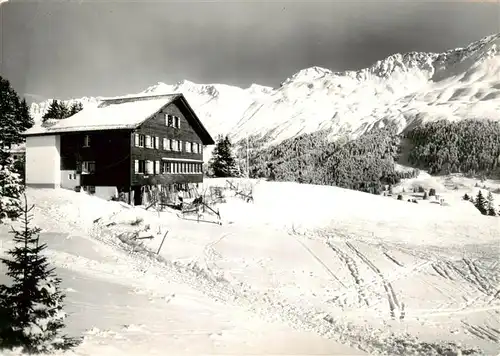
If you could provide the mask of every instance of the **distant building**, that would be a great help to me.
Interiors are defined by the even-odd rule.
[[[85,108],[80,112],[49,127],[35,127],[25,131],[26,141],[26,184],[30,187],[80,189],[109,198],[117,192],[127,195],[130,203],[141,204],[144,188],[154,186],[162,189],[173,190],[203,182],[202,166],[203,162],[203,146],[214,144],[214,141],[182,94],[127,97],[105,99],[96,107]]]

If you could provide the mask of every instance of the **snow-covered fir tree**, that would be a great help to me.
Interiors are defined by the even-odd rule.
[[[47,112],[43,115],[42,120],[43,123],[47,123],[50,120],[60,120],[65,119],[77,113],[83,109],[83,105],[80,103],[73,103],[70,107],[62,101],[54,100],[50,104]]]
[[[20,174],[15,172],[14,161],[6,151],[0,148],[0,223],[4,222],[5,219],[14,219],[19,215],[20,197],[24,190],[24,186]]]
[[[222,137],[224,136],[220,135],[217,140],[216,144],[212,152],[212,156],[209,164],[209,168],[215,177],[236,177],[240,176],[240,171],[238,166],[234,155],[233,150],[232,144],[228,136]]]
[[[482,213],[480,214],[486,215],[487,213],[487,202],[484,197],[481,191],[482,190],[479,190],[474,203],[475,207]]]
[[[84,109],[82,103],[78,102],[76,102],[72,104],[69,109],[69,114],[67,115],[71,116],[74,115]]]
[[[42,253],[46,246],[45,244],[40,244],[39,235],[40,229],[31,225],[32,216],[31,212],[34,206],[28,207],[26,196],[24,194],[24,205],[19,208],[22,212],[20,220],[21,229],[17,230],[12,228],[15,246],[7,252],[11,259],[7,258],[0,259],[7,268],[6,274],[13,282],[9,285],[0,285],[0,349],[11,349],[20,348],[25,352],[31,353],[50,352],[60,349],[66,349],[76,345],[79,341],[60,334],[66,315],[63,309],[63,301],[65,296],[60,289],[61,280],[57,278],[46,257]]]
[[[21,100],[20,98],[14,90],[8,80],[0,76],[0,143],[2,147],[9,147],[14,144],[22,143],[24,139],[21,135],[22,132],[33,126],[34,122],[30,115],[28,106],[25,100]]]
[[[497,214],[495,210],[494,203],[494,199],[493,194],[489,190],[487,197],[486,207],[486,211],[487,215],[492,216],[496,216]]]

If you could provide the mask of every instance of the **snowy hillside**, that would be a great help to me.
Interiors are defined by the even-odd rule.
[[[215,217],[206,212],[199,223],[194,215],[182,220],[172,209],[159,213],[66,190],[28,190],[30,201],[36,205],[36,223],[44,229],[43,239],[49,244],[49,257],[59,270],[68,289],[69,325],[71,333],[85,333],[84,343],[74,352],[78,355],[233,354],[426,355],[496,355],[500,350],[500,273],[497,219],[473,213],[463,205],[468,203],[450,198],[468,191],[466,180],[462,192],[443,186],[437,191],[453,204],[447,207],[431,204],[419,204],[332,187],[233,179],[233,184],[253,189],[254,202],[248,203],[235,196],[224,179],[208,179],[203,185],[222,187],[226,202],[219,205],[223,225],[208,223]],[[0,233],[0,255],[11,245],[4,229]],[[414,183],[436,184],[428,180]]]
[[[373,128],[393,122],[402,130],[410,125],[437,119],[459,120],[466,118],[488,118],[497,120],[500,107],[500,33],[482,39],[464,48],[450,50],[444,53],[417,53],[395,54],[361,71],[333,72],[327,69],[316,67],[304,69],[285,80],[278,89],[260,86],[255,84],[246,89],[220,84],[196,84],[186,80],[171,86],[160,82],[141,93],[157,94],[183,92],[212,135],[231,134],[234,140],[242,139],[249,135],[269,136],[269,143],[275,143],[302,133],[310,133],[322,129],[331,129],[331,138],[342,136],[355,137]],[[32,109],[40,117],[48,103],[33,104]],[[84,105],[94,105],[98,98],[82,98]]]

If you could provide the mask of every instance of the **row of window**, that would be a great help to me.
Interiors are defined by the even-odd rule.
[[[140,160],[135,160],[134,165],[135,165],[134,170],[136,174],[160,174],[171,173],[178,174],[176,173],[185,174],[198,174],[202,173],[202,163],[180,162],[166,162],[162,161]],[[95,167],[96,169],[95,161],[83,161],[78,165],[77,172],[83,174],[95,174]],[[71,174],[68,179],[72,179]],[[76,180],[76,173],[74,178]]]
[[[192,153],[202,154],[202,145],[198,143],[171,139],[163,138],[161,142],[161,148],[160,145],[160,137],[140,134],[135,134],[135,146],[144,148],[161,149],[168,151],[172,151]]]
[[[136,174],[202,174],[202,163],[180,162],[166,162],[162,161],[140,160],[135,160],[134,165],[134,170]]]

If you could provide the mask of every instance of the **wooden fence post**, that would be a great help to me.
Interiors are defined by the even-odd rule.
[[[157,254],[158,256],[160,252],[165,239],[169,231],[167,231],[163,237],[162,241],[158,249]]]

